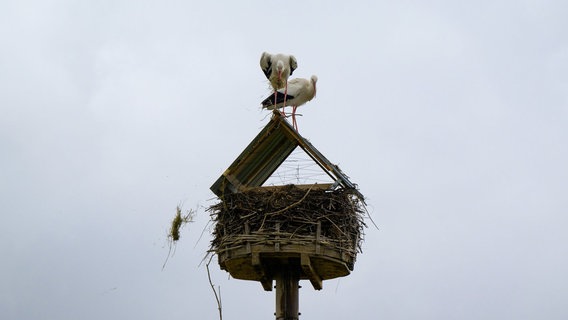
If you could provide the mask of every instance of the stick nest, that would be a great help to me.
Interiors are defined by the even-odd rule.
[[[253,244],[272,244],[276,241],[290,243],[311,245],[316,240],[317,223],[321,223],[320,241],[336,248],[352,257],[354,262],[357,253],[361,251],[361,246],[363,239],[363,229],[366,225],[363,219],[366,212],[363,201],[348,189],[340,189],[332,191],[315,188],[300,188],[293,185],[289,185],[281,187],[256,188],[249,191],[227,194],[220,198],[220,202],[211,206],[208,210],[214,223],[213,238],[211,242],[211,251],[218,253],[245,245],[247,242]]]

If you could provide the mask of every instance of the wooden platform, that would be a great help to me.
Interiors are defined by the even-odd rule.
[[[264,237],[264,241],[256,241],[254,235],[248,234],[248,229],[245,225],[245,233],[237,245],[230,248],[218,248],[217,253],[221,268],[229,272],[231,276],[237,279],[259,281],[266,291],[272,290],[274,277],[284,265],[300,275],[300,279],[308,279],[316,290],[322,290],[322,281],[349,275],[354,264],[355,256],[337,248],[333,241],[322,236],[319,224],[317,230],[313,237],[306,237],[296,238],[292,235],[284,236],[277,232]]]

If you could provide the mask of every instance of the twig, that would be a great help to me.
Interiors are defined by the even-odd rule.
[[[169,259],[169,258],[171,255],[172,246],[175,246],[175,243],[173,241],[169,241],[168,246],[169,246],[169,250],[166,258],[164,262],[162,267],[162,271],[163,271]]]
[[[222,320],[222,306],[221,302],[220,285],[219,288],[218,286],[219,294],[217,292],[213,283],[212,283],[209,266],[214,255],[211,255],[209,260],[206,265],[206,268],[209,282],[212,289],[214,293],[218,308],[219,315],[219,319]]]
[[[211,220],[207,222],[202,231],[199,237],[194,246],[194,248],[196,248],[198,244],[201,240],[207,228],[212,221],[213,220]]]
[[[378,231],[379,230],[380,230],[376,223],[374,221],[372,217],[366,207],[364,207],[364,209],[367,214],[367,215],[372,223]]]
[[[298,201],[280,210],[274,212],[268,213],[265,214],[261,225],[258,230],[262,230],[264,224],[267,216],[270,215],[275,215],[290,209],[298,205],[305,199],[312,189],[312,187],[310,187],[302,198]]]

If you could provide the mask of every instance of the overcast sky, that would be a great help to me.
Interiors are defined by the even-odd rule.
[[[294,53],[299,63],[294,77],[319,76],[317,98],[300,109],[299,130],[331,161],[338,164],[367,197],[370,211],[380,230],[370,227],[351,276],[325,282],[323,291],[314,291],[308,282],[301,282],[300,303],[301,319],[418,319],[568,319],[568,3],[564,1],[345,1],[336,5],[329,1],[51,1],[1,1],[0,6],[0,319],[218,319],[216,304],[201,260],[209,245],[208,214],[203,209],[216,202],[209,188],[268,121],[267,112],[260,110],[260,102],[270,91],[258,64],[262,51]],[[265,292],[259,283],[231,279],[213,263],[212,281],[221,287],[224,319],[271,319],[274,313],[274,292]],[[163,271],[161,267],[168,253],[167,232],[177,204],[199,211],[193,224],[182,230],[182,238]]]

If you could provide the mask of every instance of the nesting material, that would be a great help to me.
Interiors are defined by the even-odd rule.
[[[186,214],[182,214],[182,211],[179,205],[176,208],[176,213],[171,223],[171,226],[169,231],[168,238],[175,242],[180,239],[180,229],[186,224],[193,222],[193,217],[195,213],[193,210],[188,210]]]
[[[321,232],[317,236],[322,243],[350,256],[353,263],[357,253],[361,251],[361,245],[363,238],[364,219],[365,209],[362,200],[358,198],[352,190],[341,189],[330,191],[316,184],[304,186],[289,185],[278,187],[264,187],[251,189],[243,192],[225,194],[219,201],[208,209],[215,224],[213,232],[213,239],[211,243],[211,251],[221,254],[226,251],[233,250],[246,244],[259,245],[267,244],[271,245],[279,241],[287,244],[304,245],[313,245],[319,223]],[[352,263],[348,268],[353,269]]]

